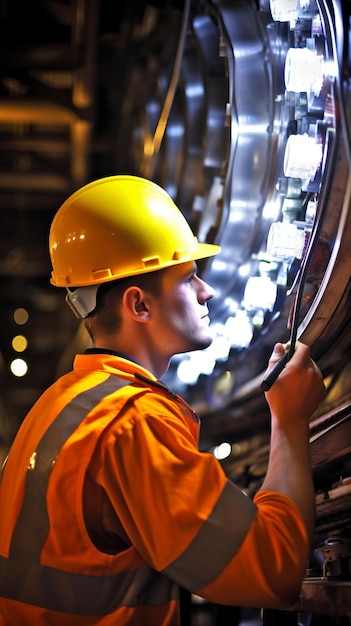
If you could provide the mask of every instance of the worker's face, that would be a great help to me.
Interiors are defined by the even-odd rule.
[[[213,337],[212,331],[209,327],[209,320],[207,303],[214,295],[214,290],[196,275],[197,267],[195,261],[170,267],[165,271],[162,280],[162,290],[157,299],[157,306],[153,310],[153,321],[154,337],[160,349],[164,348],[169,355],[206,348],[211,344]]]

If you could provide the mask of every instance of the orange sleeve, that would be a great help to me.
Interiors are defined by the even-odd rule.
[[[298,508],[293,501],[283,494],[267,490],[258,492],[254,499],[257,509],[257,514],[238,552],[218,577],[210,584],[197,593],[216,603],[273,608],[287,608],[295,602],[299,593],[306,567],[309,547],[306,530]]]
[[[298,509],[292,500],[280,493],[266,490],[256,494],[253,502],[227,479],[220,465],[213,455],[199,452],[191,430],[181,416],[170,413],[167,404],[154,399],[149,412],[142,413],[137,406],[127,408],[128,419],[120,418],[104,440],[99,479],[131,543],[145,562],[158,571],[164,570],[165,574],[193,592],[213,602],[241,606],[284,608],[293,604],[299,592],[307,561],[308,543],[305,527]],[[147,402],[143,399],[144,411]]]

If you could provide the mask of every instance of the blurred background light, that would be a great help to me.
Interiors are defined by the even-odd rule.
[[[24,359],[16,358],[10,364],[10,369],[13,375],[17,377],[22,377],[26,375],[28,370],[28,366],[26,361]]]
[[[17,352],[22,352],[26,350],[28,344],[27,339],[24,335],[16,335],[12,340],[12,345],[13,349]]]

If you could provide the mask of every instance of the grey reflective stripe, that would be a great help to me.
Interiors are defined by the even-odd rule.
[[[113,576],[88,576],[60,571],[56,569],[36,564],[12,561],[0,557],[0,582],[1,596],[44,608],[49,610],[58,611],[74,615],[109,615],[119,608],[126,607],[159,606],[167,603],[172,599],[178,599],[178,586],[165,576],[146,567],[142,567],[132,571]]]
[[[4,460],[0,471],[0,485],[1,483],[3,472],[4,470],[8,459],[8,455],[7,455]]]
[[[194,592],[199,590],[211,583],[223,570],[237,552],[249,529],[256,515],[257,506],[236,486],[228,480],[212,512],[193,541],[180,557],[163,571],[181,585]]]
[[[74,397],[63,409],[54,420],[44,435],[36,450],[34,468],[27,471],[23,505],[12,536],[9,554],[10,558],[23,561],[28,560],[36,563],[40,563],[40,553],[49,530],[49,524],[46,501],[47,486],[52,468],[59,450],[89,412],[105,397],[125,385],[125,381],[115,376],[111,376],[98,385],[83,392]]]

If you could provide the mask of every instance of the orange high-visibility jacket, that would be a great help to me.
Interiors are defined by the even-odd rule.
[[[298,509],[289,498],[271,491],[259,492],[252,501],[229,480],[213,455],[198,451],[199,420],[190,407],[138,365],[116,355],[92,352],[75,357],[74,369],[55,383],[42,395],[21,425],[4,468],[0,489],[0,626],[113,626],[177,626],[179,622],[178,600],[179,585],[214,602],[240,606],[281,607],[295,600],[303,576],[308,550],[306,532]]]

